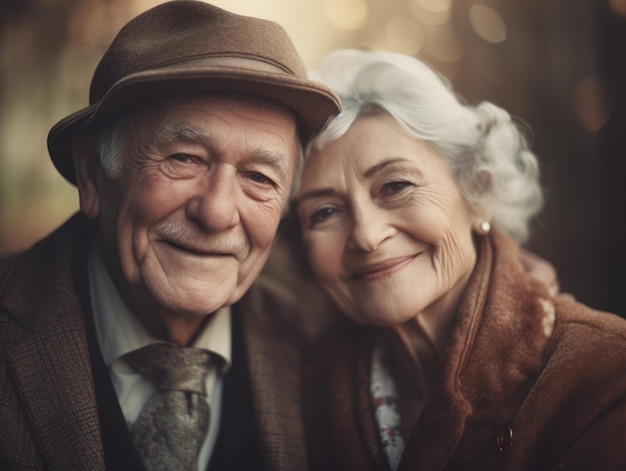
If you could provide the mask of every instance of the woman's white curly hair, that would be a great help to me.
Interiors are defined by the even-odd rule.
[[[492,216],[492,224],[517,242],[524,242],[528,236],[530,219],[541,209],[543,199],[539,179],[539,167],[536,157],[529,149],[521,128],[506,111],[486,101],[476,106],[468,106],[458,98],[447,81],[427,65],[412,57],[390,52],[346,49],[332,52],[326,56],[318,70],[311,74],[312,78],[328,85],[339,95],[342,101],[342,113],[327,124],[319,136],[309,143],[305,156],[319,152],[327,144],[341,137],[359,117],[375,113],[386,112],[407,129],[410,134],[431,144],[452,169],[464,197],[477,211],[488,207]]]

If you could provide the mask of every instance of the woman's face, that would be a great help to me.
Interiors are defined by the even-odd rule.
[[[440,316],[456,311],[458,302],[475,264],[476,255],[471,228],[480,222],[463,197],[448,166],[426,142],[411,136],[388,114],[360,118],[346,134],[306,161],[297,201],[297,209],[306,250],[313,272],[325,290],[351,319],[360,324],[384,326],[398,325],[422,313]]]

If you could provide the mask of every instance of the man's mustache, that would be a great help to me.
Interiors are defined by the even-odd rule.
[[[248,254],[250,245],[248,239],[242,234],[233,234],[225,235],[208,233],[195,225],[170,222],[163,222],[154,226],[154,230],[157,235],[168,242],[181,247],[201,253],[212,253],[233,254],[237,259],[242,260]]]

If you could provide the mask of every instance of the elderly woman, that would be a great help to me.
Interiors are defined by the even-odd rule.
[[[333,87],[343,100],[343,110],[309,146],[295,204],[309,265],[318,282],[351,321],[322,347],[326,356],[311,367],[304,380],[305,410],[312,469],[393,470],[461,470],[626,469],[626,322],[618,316],[596,311],[564,297],[552,297],[544,285],[525,273],[519,262],[518,245],[527,237],[530,218],[540,209],[542,197],[538,180],[538,164],[519,129],[507,112],[489,102],[473,107],[460,102],[444,80],[417,59],[391,53],[339,51],[329,55],[316,78]]]

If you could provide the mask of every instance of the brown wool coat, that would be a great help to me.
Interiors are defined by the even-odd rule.
[[[626,321],[614,315],[596,311],[571,300],[550,298],[543,287],[519,269],[516,249],[509,240],[496,232],[481,243],[478,261],[462,302],[456,326],[439,361],[436,384],[413,431],[408,438],[399,470],[408,470],[613,470],[626,470]],[[374,419],[369,391],[371,347],[375,330],[352,326],[335,338],[334,346],[325,345],[328,360],[312,365],[305,376],[303,389],[311,468],[315,470],[389,470],[381,445]]]
[[[104,470],[103,449],[82,309],[73,276],[85,276],[85,244],[88,232],[88,222],[78,214],[54,233],[25,253],[0,258],[0,470],[40,469],[55,470]],[[289,471],[304,469],[305,460],[297,386],[298,353],[293,346],[282,340],[283,318],[287,307],[257,286],[252,288],[237,307],[245,313],[242,318],[255,414],[250,420],[258,425],[264,469]]]

